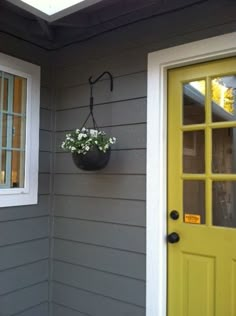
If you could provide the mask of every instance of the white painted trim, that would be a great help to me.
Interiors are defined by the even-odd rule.
[[[102,1],[103,0],[86,0],[84,1],[71,6],[51,15],[47,14],[28,4],[18,0],[6,0],[17,6],[41,18],[49,22],[53,22],[63,17],[71,14],[95,4]]]
[[[40,112],[39,114],[40,106],[40,67],[13,57],[0,53],[0,70],[15,75],[23,77],[27,79],[27,93],[26,116],[26,135],[25,158],[25,184],[24,188],[0,189],[0,207],[15,206],[33,204],[37,204],[38,194],[38,167],[39,145],[39,122]]]
[[[186,44],[150,53],[148,57],[148,91],[147,114],[147,182],[146,188],[147,194],[147,238],[146,245],[147,249],[146,270],[146,316],[167,316],[167,311],[166,307],[167,301],[166,293],[167,287],[167,256],[166,233],[167,221],[166,217],[167,207],[167,194],[166,189],[167,169],[166,165],[167,159],[166,149],[167,145],[167,74],[168,69],[236,55],[236,33],[228,34]]]

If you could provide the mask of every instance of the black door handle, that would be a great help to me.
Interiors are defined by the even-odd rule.
[[[172,210],[170,213],[170,215],[171,219],[176,220],[179,218],[179,212],[176,210]]]
[[[167,241],[170,243],[175,243],[179,242],[180,238],[178,233],[174,232],[170,233],[167,237]]]

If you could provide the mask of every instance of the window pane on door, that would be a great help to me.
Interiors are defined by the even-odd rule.
[[[191,180],[185,180],[183,183],[183,207],[184,213],[183,211],[184,216],[183,220],[185,223],[200,224],[205,224],[205,182],[200,180],[201,181],[195,180],[197,181]]]
[[[189,132],[184,132],[183,135],[183,172],[186,173],[204,173],[205,171],[205,138],[204,131],[191,131]]]
[[[213,225],[217,226],[232,227],[236,227],[236,204],[235,206],[236,200],[235,198],[236,194],[236,182],[230,181],[215,181],[213,183],[212,190],[212,194],[213,216]]]
[[[235,149],[236,143],[236,128],[221,128],[217,129],[213,129],[212,132],[212,173],[236,173],[236,153]]]
[[[212,111],[212,121],[214,122],[229,121],[235,120],[235,98],[236,80],[236,76],[225,76],[221,77],[212,78],[211,85]]]
[[[195,124],[204,123],[205,121],[205,80],[198,80],[200,81],[195,81],[187,83],[183,85],[183,123],[184,125]]]

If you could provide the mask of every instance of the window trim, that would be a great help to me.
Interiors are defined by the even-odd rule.
[[[26,129],[25,152],[25,177],[24,188],[14,188],[0,189],[0,207],[18,206],[21,205],[37,204],[38,196],[38,183],[39,137],[39,128],[40,106],[40,67],[38,66],[10,56],[0,53],[0,71],[6,72],[15,75],[26,78],[27,80],[27,89],[26,112]]]

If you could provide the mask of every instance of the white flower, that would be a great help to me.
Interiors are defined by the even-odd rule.
[[[113,138],[109,138],[109,140],[110,144],[114,144],[116,142],[116,138],[114,136]]]
[[[97,137],[98,135],[98,131],[94,129],[90,129],[90,135],[93,137]]]
[[[105,132],[101,131],[98,130],[94,128],[90,129],[86,129],[85,127],[82,127],[82,129],[76,129],[72,132],[65,135],[65,139],[61,142],[61,148],[70,152],[74,153],[76,152],[80,154],[85,154],[90,150],[92,146],[96,145],[100,151],[106,152],[109,149],[110,145],[114,144],[116,142],[116,138],[114,137],[107,137]]]

